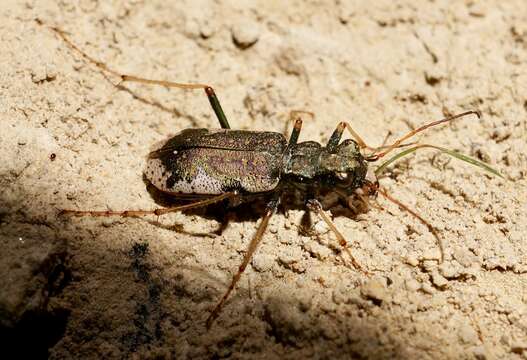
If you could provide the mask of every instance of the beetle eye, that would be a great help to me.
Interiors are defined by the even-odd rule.
[[[348,178],[348,173],[344,172],[340,172],[336,173],[337,178],[342,181],[346,181]]]

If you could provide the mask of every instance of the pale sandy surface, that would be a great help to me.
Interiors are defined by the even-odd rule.
[[[0,2],[0,302],[1,338],[22,352],[30,350],[54,358],[313,358],[488,359],[527,359],[527,156],[527,3],[523,1],[378,1],[362,2],[272,1],[125,1],[5,1]],[[213,328],[207,332],[203,322],[226,287],[254,231],[258,217],[237,213],[221,235],[216,235],[218,217],[177,213],[160,219],[59,219],[56,209],[149,209],[158,206],[147,191],[141,175],[151,145],[187,127],[217,127],[203,93],[128,84],[121,90],[67,47],[54,33],[33,21],[37,17],[68,32],[76,44],[116,69],[153,78],[205,82],[215,86],[233,128],[284,131],[289,109],[305,109],[317,113],[314,120],[306,119],[301,138],[325,142],[338,122],[346,119],[372,144],[380,144],[388,131],[399,134],[445,114],[478,108],[484,115],[480,121],[472,117],[427,133],[425,141],[461,151],[489,162],[505,175],[506,182],[463,163],[426,150],[397,164],[380,183],[396,197],[416,209],[438,229],[445,244],[446,260],[439,266],[437,243],[426,227],[394,205],[378,199],[385,211],[374,209],[353,219],[336,214],[334,221],[348,239],[359,262],[375,274],[369,278],[342,262],[335,238],[319,220],[313,219],[319,237],[299,234],[301,210],[276,215],[255,258]]]

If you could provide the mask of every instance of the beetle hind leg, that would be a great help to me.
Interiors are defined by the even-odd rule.
[[[158,216],[170,213],[193,209],[206,206],[228,199],[233,199],[239,195],[236,191],[226,193],[199,201],[179,206],[166,208],[159,208],[151,210],[133,210],[113,211],[109,210],[105,211],[79,210],[74,210],[64,209],[59,212],[59,216],[70,216],[81,217],[85,216],[92,217],[108,217],[112,216],[131,217],[137,217],[149,215],[156,215]]]

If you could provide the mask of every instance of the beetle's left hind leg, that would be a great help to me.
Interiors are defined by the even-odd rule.
[[[272,199],[267,205],[265,214],[262,219],[253,238],[250,243],[242,262],[232,279],[228,289],[210,314],[206,321],[207,328],[209,328],[218,316],[225,302],[233,290],[254,254],[261,240],[268,225],[270,219],[276,210],[279,202],[279,197]]]
[[[324,211],[319,201],[315,199],[310,199],[312,200],[308,200],[307,205],[308,209],[316,213],[328,226],[331,230],[336,236],[338,240],[340,245],[350,258],[354,267],[364,273],[368,275],[368,272],[362,268],[351,253],[348,247],[348,243],[344,237]]]
[[[108,217],[113,216],[130,217],[134,217],[150,215],[155,215],[160,216],[169,213],[182,211],[207,206],[216,203],[226,199],[231,199],[240,195],[236,192],[229,192],[196,202],[175,207],[165,208],[159,208],[152,210],[142,210],[106,211],[94,211],[72,210],[65,209],[60,211],[59,215],[69,215],[79,217],[85,216],[94,217]]]
[[[211,106],[220,124],[221,128],[230,129],[230,126],[214,90],[210,85],[195,83],[179,83],[170,81],[162,80],[149,79],[121,73],[110,68],[106,64],[91,57],[83,51],[68,38],[63,30],[55,27],[50,27],[57,35],[61,37],[63,41],[75,51],[81,55],[84,59],[93,64],[103,71],[111,74],[121,79],[121,82],[135,82],[152,85],[158,85],[175,88],[186,89],[204,89]],[[43,24],[38,18],[36,23]]]

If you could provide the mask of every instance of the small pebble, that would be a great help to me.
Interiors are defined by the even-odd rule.
[[[259,272],[264,272],[269,271],[272,267],[274,263],[274,259],[272,256],[261,253],[255,255],[252,260],[252,265],[255,270]]]
[[[416,255],[417,254],[410,254],[405,258],[405,262],[410,265],[414,267],[418,266],[419,265],[419,261]]]
[[[473,354],[475,358],[479,360],[483,360],[487,359],[487,352],[484,346],[476,346],[474,347],[473,348]]]
[[[463,324],[459,330],[459,336],[462,342],[466,344],[476,344],[478,341],[478,335],[476,331],[469,325],[467,324]]]
[[[39,83],[43,81],[50,81],[55,79],[57,74],[56,73],[55,69],[51,66],[51,67],[44,65],[38,65],[31,69],[31,77],[33,82],[35,83]]]
[[[233,41],[238,48],[244,50],[254,45],[258,41],[260,34],[260,29],[257,23],[253,21],[246,20],[238,23],[231,29]]]
[[[434,293],[434,289],[431,285],[427,283],[423,283],[421,286],[421,290],[426,293],[428,294],[432,294]]]
[[[406,280],[405,285],[407,290],[413,292],[417,291],[421,286],[421,284],[417,281],[414,279],[409,279],[411,280]]]
[[[444,277],[448,279],[449,278],[453,278],[459,274],[459,271],[449,262],[445,262],[439,266],[439,273]]]
[[[374,279],[365,284],[361,289],[361,293],[363,297],[381,302],[387,298],[387,293],[384,284],[380,281]]]
[[[431,279],[434,285],[440,288],[443,288],[447,286],[448,284],[448,280],[436,271],[433,271],[431,275]]]

